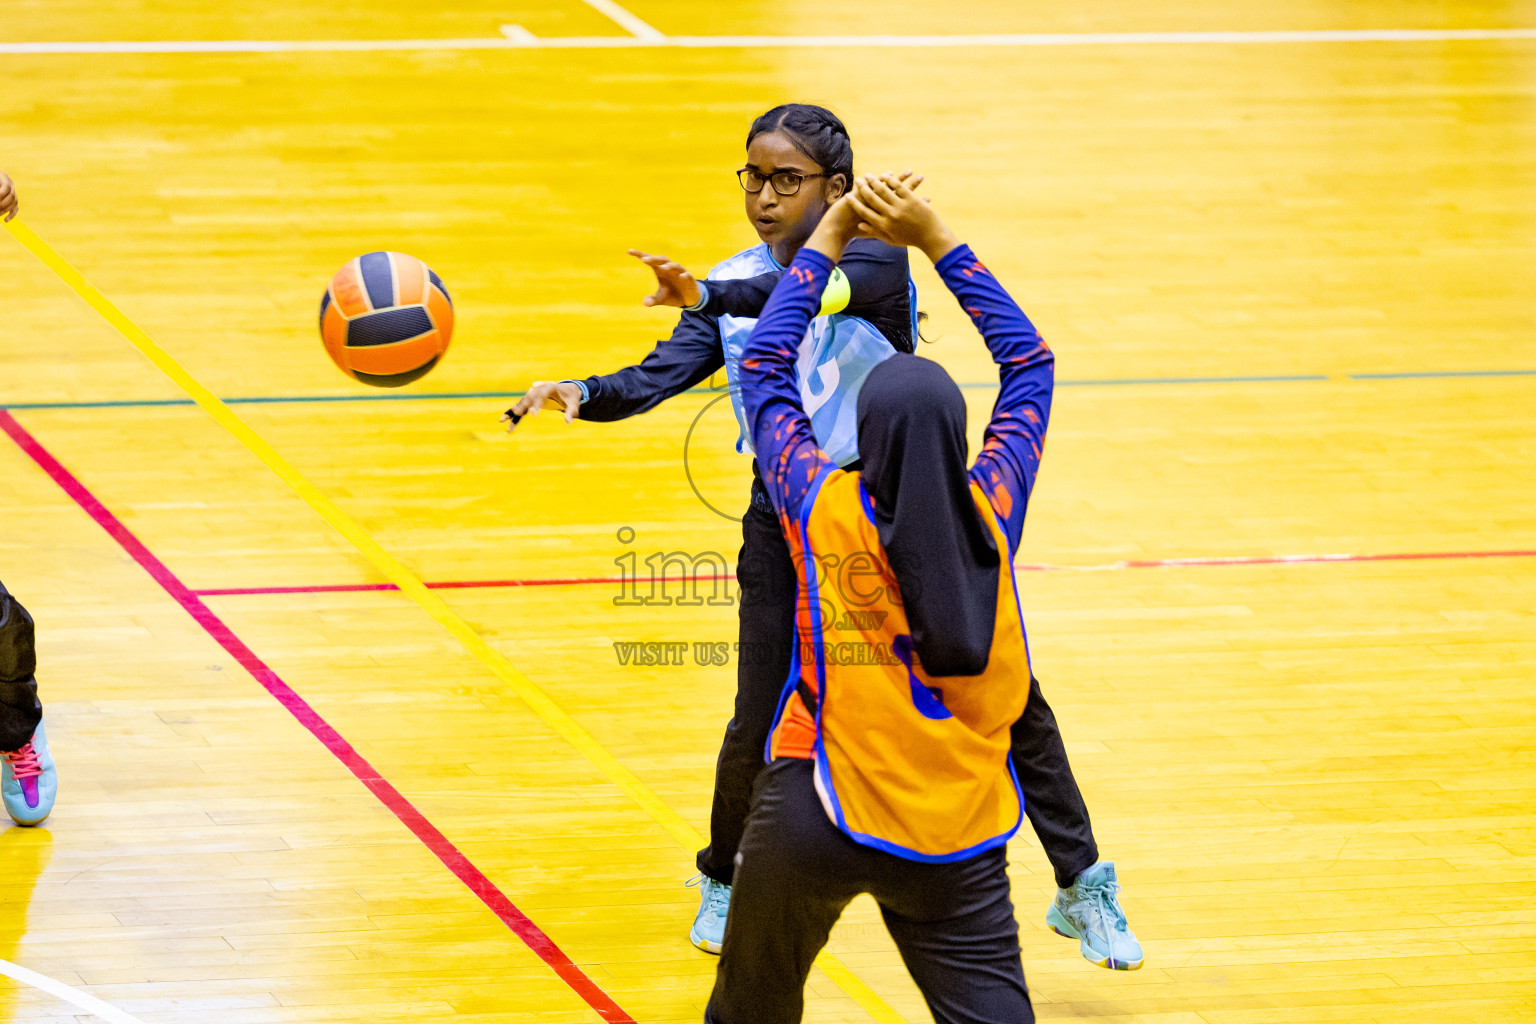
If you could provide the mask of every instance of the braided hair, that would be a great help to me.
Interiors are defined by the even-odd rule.
[[[798,150],[815,161],[828,176],[844,175],[844,191],[851,187],[853,179],[853,155],[848,131],[839,118],[825,107],[808,104],[792,103],[778,106],[761,115],[752,123],[747,139],[747,146],[760,134],[776,132],[786,135]]]

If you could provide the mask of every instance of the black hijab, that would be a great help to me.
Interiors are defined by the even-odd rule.
[[[934,676],[978,675],[987,666],[996,618],[999,552],[969,492],[966,408],[961,391],[941,366],[918,356],[897,353],[874,368],[864,380],[857,402],[858,435],[863,484],[873,500],[878,534],[895,573],[911,631],[913,645],[927,674]]]

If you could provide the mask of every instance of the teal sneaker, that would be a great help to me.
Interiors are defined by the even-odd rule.
[[[1054,932],[1065,937],[1078,939],[1083,957],[1098,966],[1116,970],[1136,970],[1142,966],[1144,957],[1141,945],[1128,927],[1126,917],[1120,906],[1117,894],[1120,889],[1112,862],[1099,862],[1083,872],[1069,889],[1059,889],[1046,915],[1046,923]]]
[[[0,793],[8,813],[17,824],[34,827],[47,818],[53,807],[57,785],[56,768],[48,747],[44,726],[40,722],[30,742],[16,751],[0,752]]]
[[[690,887],[700,887],[701,904],[690,931],[690,940],[694,946],[708,953],[717,954],[721,952],[731,897],[731,886],[719,882],[701,873],[685,883]]]

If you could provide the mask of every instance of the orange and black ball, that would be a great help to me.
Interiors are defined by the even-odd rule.
[[[319,320],[321,337],[328,355],[345,374],[363,383],[379,387],[400,387],[423,377],[441,360],[449,345],[454,323],[453,305],[443,281],[420,259],[397,252],[370,252],[348,262],[334,276],[321,301]]]

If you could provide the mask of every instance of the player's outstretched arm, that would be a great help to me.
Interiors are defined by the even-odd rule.
[[[647,253],[637,249],[628,249],[628,253],[642,262],[655,274],[658,290],[642,300],[643,305],[650,307],[662,305],[684,308],[698,305],[701,297],[701,291],[697,280],[684,266],[665,256]]]
[[[1000,392],[984,436],[983,448],[971,470],[1003,521],[1011,545],[1016,548],[1021,535],[1027,503],[1038,472],[1054,386],[1054,356],[1027,317],[989,271],[941,220],[931,206],[889,175],[878,178],[867,175],[854,184],[853,200],[869,232],[890,242],[922,248],[984,338],[1000,374]]]
[[[12,179],[4,172],[0,170],[0,214],[3,214],[4,220],[8,222],[14,218],[19,211],[19,202]]]
[[[592,376],[579,381],[536,382],[519,402],[501,418],[513,429],[522,416],[549,401],[565,410],[567,423],[577,418],[595,422],[611,422],[646,412],[663,401],[700,383],[725,365],[717,324],[713,318],[685,311],[669,338],[663,340],[639,363],[609,374]]]
[[[906,305],[909,293],[909,269],[904,248],[883,245],[847,248],[838,258],[838,267],[823,294],[818,316],[842,312],[867,319],[879,327],[898,350],[911,351],[915,343],[910,327],[899,328],[888,316],[892,308]],[[656,291],[641,301],[648,307],[663,305],[692,310],[714,317],[759,318],[783,271],[773,271],[748,278],[717,280],[699,280],[674,259],[631,248],[628,253],[643,262],[656,276]],[[910,170],[895,177],[912,189],[918,188],[924,177]]]
[[[500,419],[507,424],[508,433],[513,430],[524,416],[541,411],[546,402],[551,403],[553,407],[564,410],[564,420],[568,424],[578,417],[581,403],[581,390],[577,384],[569,380],[556,382],[546,381],[535,381],[524,395]]]
[[[926,199],[916,196],[913,190],[924,178],[909,171],[899,176],[888,172],[879,176],[867,174],[858,177],[849,195],[849,202],[863,224],[858,232],[893,245],[919,248],[936,264],[950,251],[961,244],[959,239],[942,221]]]
[[[839,201],[825,216],[778,283],[748,341],[739,365],[743,404],[767,490],[777,512],[798,515],[803,501],[819,474],[833,465],[827,455],[817,447],[810,420],[802,405],[795,365],[801,339],[818,308],[836,259],[856,232],[857,218],[845,201]]]

